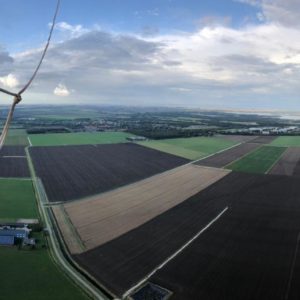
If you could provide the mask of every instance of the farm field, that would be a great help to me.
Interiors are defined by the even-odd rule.
[[[77,201],[65,204],[64,207],[67,215],[67,219],[71,221],[87,250],[101,245],[143,224],[175,206],[227,175],[230,171],[202,167],[194,165],[188,165],[151,177],[147,179],[103,195],[82,201]],[[66,222],[62,221],[62,228]],[[65,240],[68,240],[68,233]]]
[[[24,146],[4,146],[2,150],[0,152],[0,177],[5,178],[14,178],[30,177],[30,174],[28,166],[27,159],[25,155],[25,151]]]
[[[234,300],[243,299],[247,300],[258,299],[299,299],[300,260],[295,258],[299,239],[300,222],[299,218],[300,208],[299,198],[300,193],[298,180],[290,177],[241,174],[232,173],[219,182],[212,188],[202,194],[201,201],[206,201],[212,197],[216,197],[220,201],[228,201],[229,209],[221,218],[172,261],[153,276],[150,281],[174,292],[172,299],[176,300],[189,299],[230,299]]]
[[[269,172],[269,174],[276,175],[285,175],[290,176],[294,175],[294,172],[298,163],[299,163],[300,157],[300,148],[296,147],[289,147],[283,154],[279,160],[272,168]]]
[[[229,299],[237,300],[242,299],[296,299],[298,287],[300,260],[296,261],[295,272],[291,273],[300,227],[299,215],[300,211],[298,179],[293,177],[260,175],[233,172],[207,188],[141,226],[101,246],[73,257],[86,269],[116,295],[120,297],[128,290],[151,272],[209,224],[222,212],[225,212],[214,223],[177,256],[154,274],[149,280],[173,292],[172,299],[224,299],[224,295]]]
[[[70,282],[68,278],[64,276],[60,270],[55,266],[50,258],[47,250],[41,249],[31,251],[19,250],[16,248],[12,248],[0,247],[0,266],[1,293],[0,297],[1,299],[10,300],[21,299],[25,300],[40,299],[46,300],[61,299],[70,299],[81,300],[88,299],[79,289]]]
[[[53,263],[47,250],[40,248],[31,251],[27,250],[18,250],[17,247],[0,247],[0,270],[1,292],[0,298],[7,300],[22,299],[26,300],[37,299],[87,299],[63,274]],[[38,213],[35,196],[31,180],[4,179],[0,179],[0,219],[13,220],[20,218],[38,218]],[[42,244],[44,243],[42,234],[38,238]]]
[[[215,137],[193,137],[191,138],[181,138],[160,140],[158,141],[154,140],[142,142],[138,143],[144,146],[148,147],[162,151],[175,155],[183,157],[191,160],[195,160],[217,152],[230,147],[238,143],[221,138]]]
[[[36,205],[35,201],[35,197],[31,180],[13,179],[0,179],[0,219],[7,219],[30,218],[37,218],[38,214]]]
[[[46,134],[33,134],[29,135],[30,142],[34,146],[55,146],[74,145],[97,144],[104,144],[121,143],[126,142],[126,138],[134,135],[128,133],[122,132],[106,132],[88,133],[82,132],[80,133],[68,133]]]
[[[271,144],[272,146],[289,147],[300,147],[300,136],[280,136],[282,137],[277,137]]]
[[[5,143],[5,145],[10,146],[14,146],[21,145],[25,146],[29,145],[27,137],[27,133],[25,129],[10,129],[6,140]]]
[[[250,141],[253,143],[265,144],[269,144],[273,142],[277,137],[273,136],[258,136],[258,137]]]
[[[188,160],[138,145],[131,143],[121,143],[123,144],[100,145],[62,146],[64,147],[31,147],[29,150],[35,169],[37,176],[41,178],[48,196],[49,201],[65,201],[82,198],[93,195],[126,185],[173,168],[188,162]]]
[[[8,156],[12,157],[17,156],[22,156],[26,157],[25,148],[24,146],[4,146],[0,151],[0,156]]]
[[[286,149],[287,148],[280,147],[262,146],[256,150],[229,165],[227,168],[236,171],[255,173],[264,173],[268,171],[272,166],[281,156]]]
[[[219,134],[221,135],[215,135],[215,137],[217,137],[230,141],[240,143],[250,142],[255,139],[257,138],[257,136],[237,135],[223,135]]]
[[[242,144],[211,156],[197,162],[195,163],[198,165],[214,167],[220,168],[225,167],[225,166],[242,157],[252,151],[262,146],[256,143],[244,143]]]

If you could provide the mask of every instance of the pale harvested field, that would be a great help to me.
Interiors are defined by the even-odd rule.
[[[64,204],[65,210],[87,250],[92,249],[118,237],[127,232],[143,224],[187,199],[227,175],[229,171],[225,170],[192,165],[186,165],[125,187],[87,200]]]

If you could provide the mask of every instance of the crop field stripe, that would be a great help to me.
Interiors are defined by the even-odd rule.
[[[259,148],[254,149],[240,157],[241,158],[238,158],[225,166],[222,168],[227,168],[232,164],[233,164],[241,159],[242,159],[248,155],[249,155],[255,151],[261,148],[262,147],[264,146],[262,145],[258,147]]]
[[[266,174],[268,174],[272,169],[279,161],[288,150],[288,148],[285,148],[285,149],[281,154],[274,162],[265,173]]]
[[[126,292],[124,293],[123,298],[125,298],[130,295],[133,291],[139,287],[144,283],[157,272],[157,271],[165,266],[178,255],[183,251],[191,244],[204,232],[216,222],[228,209],[228,207],[225,207],[220,213],[203,228],[192,238],[187,242],[179,249],[167,259],[163,262],[156,268],[143,279],[133,287]]]
[[[236,144],[227,148],[221,150],[215,153],[210,154],[206,156],[192,161],[191,163],[196,163],[207,158],[212,157],[212,156],[226,151],[236,147],[242,144],[243,143],[239,143],[237,144]]]
[[[286,147],[300,147],[300,136],[282,136],[277,138],[269,145],[273,146]]]
[[[267,171],[274,162],[274,160],[277,161],[278,159],[286,149],[282,147],[262,146],[251,153],[240,159],[234,163],[233,163],[226,167],[235,171],[259,173],[263,174]]]
[[[226,168],[226,166],[238,160],[259,148],[260,146],[259,144],[251,143],[242,143],[234,147],[229,149],[213,155],[203,160],[201,160],[195,163],[195,164],[203,166],[209,166],[219,168]]]

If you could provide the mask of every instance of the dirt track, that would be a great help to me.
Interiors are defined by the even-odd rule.
[[[87,249],[91,249],[103,244],[145,223],[160,214],[175,206],[228,174],[228,170],[221,170],[191,165],[187,165],[162,174],[158,175],[128,186],[105,194],[98,198],[65,204],[65,209],[73,224]]]

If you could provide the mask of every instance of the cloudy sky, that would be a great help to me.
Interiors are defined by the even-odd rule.
[[[300,110],[300,0],[101,0],[63,0],[52,44],[40,73],[32,87],[24,97],[24,104],[56,104],[60,103],[75,104],[101,104],[163,106],[171,106],[228,109],[269,109]],[[0,0],[0,86],[15,91],[27,81],[36,64],[47,36],[56,0]],[[10,97],[1,96],[1,103],[9,103]]]

